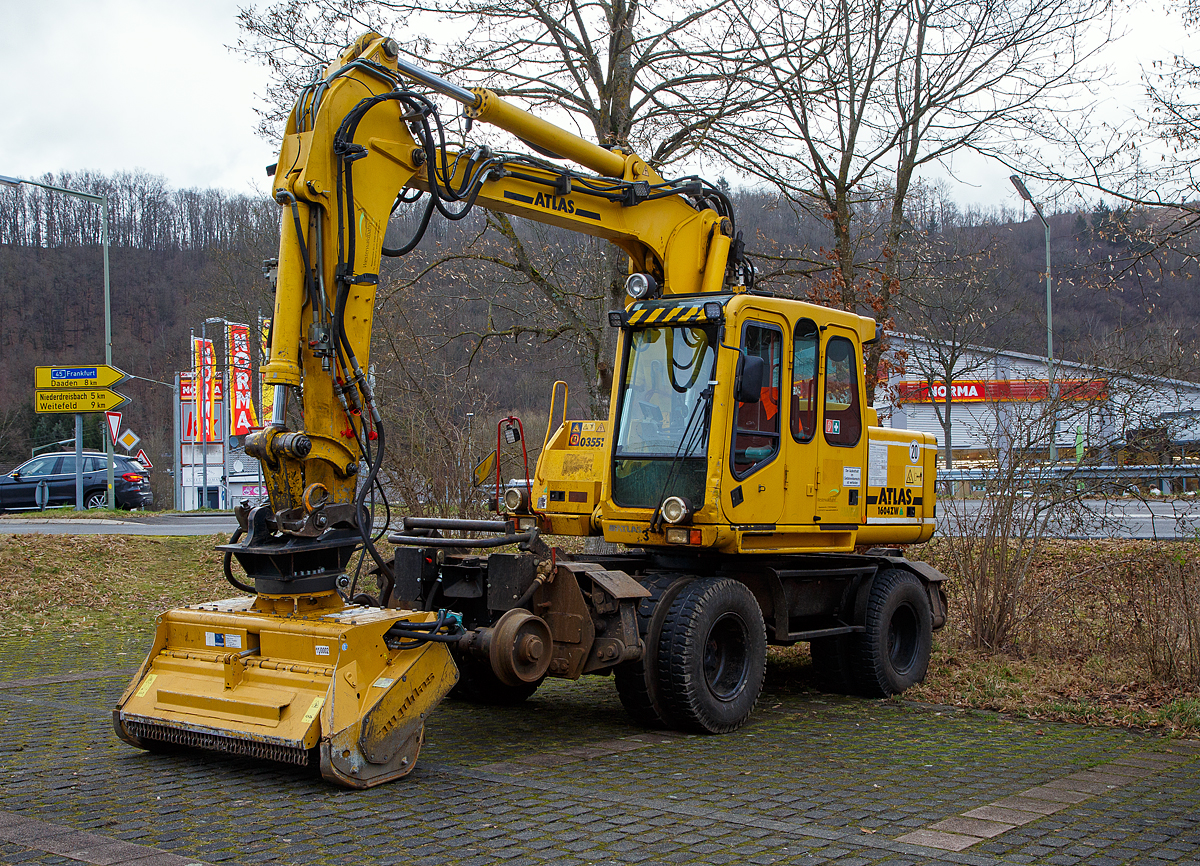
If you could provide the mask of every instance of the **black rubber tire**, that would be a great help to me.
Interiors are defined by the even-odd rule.
[[[872,583],[866,606],[865,633],[861,635],[856,676],[859,693],[869,697],[884,697],[901,693],[911,686],[922,681],[927,673],[932,643],[932,616],[927,592],[919,578],[911,573],[900,569],[888,569],[877,574]]]
[[[729,578],[705,578],[696,580],[684,587],[672,604],[663,624],[659,647],[660,683],[664,704],[678,726],[701,732],[725,733],[740,727],[750,715],[761,692],[765,677],[766,633],[761,611],[755,597],[744,584]]]
[[[510,706],[522,703],[534,694],[545,677],[531,683],[522,683],[516,686],[510,686],[500,681],[493,671],[488,660],[472,656],[454,656],[460,673],[460,679],[450,694],[454,697],[476,703],[497,706]]]
[[[857,690],[855,671],[856,661],[860,653],[860,636],[855,634],[848,634],[814,639],[810,643],[810,649],[814,671],[819,687],[824,691],[840,694],[855,694]]]
[[[638,608],[639,633],[643,643],[643,658],[617,665],[613,670],[616,688],[623,707],[636,723],[645,727],[656,729],[675,727],[675,722],[663,701],[660,683],[663,677],[663,670],[659,662],[659,645],[663,623],[672,603],[679,593],[693,578],[676,575],[663,575],[643,583],[651,593],[651,597],[641,599]]]
[[[103,489],[86,492],[84,498],[84,506],[86,509],[107,508],[107,492]]]

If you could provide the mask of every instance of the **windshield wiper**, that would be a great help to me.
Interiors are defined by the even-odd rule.
[[[707,407],[713,396],[716,381],[709,381],[708,386],[700,392],[700,398],[696,402],[681,435],[679,443],[668,469],[650,524],[651,531],[657,532],[662,523],[661,508],[666,499],[669,487],[682,456],[692,457],[692,451],[700,444],[707,441],[707,437],[710,419],[710,413],[706,411],[701,413],[701,407]],[[699,416],[699,423],[693,426]]]

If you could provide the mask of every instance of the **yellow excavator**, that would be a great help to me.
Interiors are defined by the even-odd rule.
[[[718,733],[734,730],[750,716],[764,682],[766,646],[810,642],[814,663],[832,687],[868,695],[896,694],[925,677],[933,631],[945,624],[944,574],[902,556],[900,545],[926,541],[934,531],[936,442],[929,434],[882,427],[863,386],[863,346],[881,337],[874,320],[757,291],[728,198],[700,178],[665,179],[635,154],[591,143],[479,89],[466,90],[403,60],[396,41],[369,32],[353,43],[296,101],[272,177],[282,228],[266,383],[274,389],[274,410],[264,430],[247,437],[246,451],[261,462],[270,502],[236,508],[239,528],[224,550],[226,576],[244,595],[166,612],[159,618],[152,648],[113,713],[117,735],[140,748],[195,747],[317,767],[328,781],[359,789],[402,777],[413,769],[429,715],[453,687],[480,701],[515,702],[530,696],[544,678],[612,674],[623,705],[642,724]],[[387,437],[366,370],[381,255],[401,255],[415,247],[434,211],[455,219],[479,206],[607,239],[628,255],[627,302],[607,317],[619,334],[608,418],[568,419],[566,387],[556,386],[543,446],[531,479],[504,492],[494,520],[407,518],[387,536],[396,553],[381,556],[371,518]],[[448,146],[430,91],[461,103],[468,119],[507,130],[537,155]],[[403,247],[386,248],[384,234],[396,204],[423,202],[421,227]],[[571,557],[545,545],[544,535],[600,536],[623,552]],[[347,567],[360,549],[372,556],[379,595],[358,592]],[[511,442],[522,436],[518,421],[501,422]],[[252,584],[233,576],[235,558]]]

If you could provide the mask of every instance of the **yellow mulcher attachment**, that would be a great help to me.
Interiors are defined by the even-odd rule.
[[[437,628],[438,614],[346,605],[334,591],[321,594],[233,598],[169,611],[158,618],[153,648],[113,712],[117,735],[144,750],[180,745],[318,767],[324,779],[346,787],[365,788],[402,777],[412,770],[423,741],[425,718],[458,681],[458,672],[445,643],[411,640],[412,628]]]

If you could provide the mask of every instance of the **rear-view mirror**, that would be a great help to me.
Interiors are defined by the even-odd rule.
[[[760,357],[751,355],[744,355],[739,358],[736,392],[736,398],[738,402],[747,403],[756,403],[760,401],[766,368],[764,359]]]

